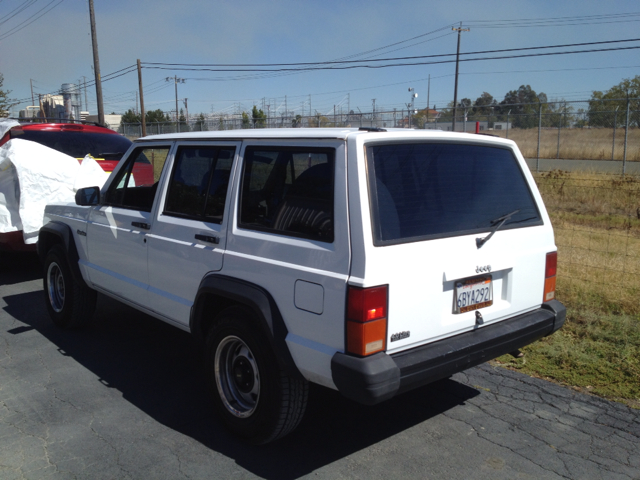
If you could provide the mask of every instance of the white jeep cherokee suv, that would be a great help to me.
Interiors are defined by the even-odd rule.
[[[190,333],[204,346],[208,378],[219,414],[233,432],[255,443],[265,443],[291,432],[303,417],[309,382],[319,383],[363,404],[374,404],[517,349],[559,329],[565,320],[565,307],[555,299],[556,249],[552,227],[538,190],[519,150],[512,141],[478,135],[426,131],[367,129],[260,129],[149,136],[136,141],[103,186],[78,190],[75,204],[49,204],[37,246],[44,265],[44,289],[48,310],[55,324],[63,328],[78,327],[90,320],[98,291]],[[136,185],[135,172],[150,162],[154,167],[155,184]]]

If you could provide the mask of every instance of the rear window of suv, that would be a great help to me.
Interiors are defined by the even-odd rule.
[[[95,158],[99,158],[107,160],[120,160],[124,154],[129,148],[132,142],[123,136],[115,134],[108,134],[77,131],[55,131],[19,130],[15,132],[14,137],[35,142],[76,158],[84,158],[86,154],[91,154]]]
[[[445,143],[372,144],[366,149],[374,241],[374,245],[387,245],[428,239],[462,235],[488,231],[501,221],[501,217],[513,213],[502,225],[501,230],[543,224],[540,215],[530,190],[518,163],[511,150],[503,148],[476,145]]]

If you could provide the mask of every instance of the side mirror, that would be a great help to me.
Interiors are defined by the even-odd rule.
[[[92,206],[100,204],[100,188],[96,186],[93,187],[87,187],[79,189],[76,193],[75,197],[75,201],[77,205],[84,206]]]

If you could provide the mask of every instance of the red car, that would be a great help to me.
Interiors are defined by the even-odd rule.
[[[0,147],[12,139],[22,139],[36,142],[76,158],[80,161],[88,154],[92,155],[98,162],[105,172],[111,173],[133,142],[114,131],[100,126],[79,124],[49,123],[35,124],[25,124],[13,127],[0,139]],[[24,245],[22,231],[16,232],[0,233],[0,250],[19,251],[35,251],[35,245]],[[150,162],[148,169],[140,169],[134,172],[134,179],[137,185],[152,185],[154,181],[152,166]]]

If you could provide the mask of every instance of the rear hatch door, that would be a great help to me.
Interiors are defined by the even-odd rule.
[[[542,302],[546,252],[555,250],[552,232],[535,186],[512,149],[501,145],[413,141],[405,143],[371,143],[366,147],[372,247],[367,250],[365,283],[369,286],[377,283],[389,285],[387,352],[391,353],[494,323],[538,307]]]

